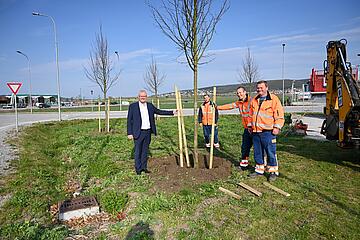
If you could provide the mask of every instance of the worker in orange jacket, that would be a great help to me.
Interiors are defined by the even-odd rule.
[[[278,175],[278,165],[276,153],[276,137],[284,124],[284,113],[283,108],[279,99],[276,95],[269,93],[268,89],[268,85],[266,81],[259,81],[257,84],[257,91],[258,95],[251,101],[250,110],[251,122],[248,123],[248,130],[253,133],[254,157],[256,163],[255,172],[249,175],[251,177],[263,176],[265,171],[269,173],[268,178],[269,182],[275,180]],[[267,155],[267,165],[265,170],[264,153]]]
[[[210,139],[212,127],[213,124],[215,124],[214,133],[214,145],[215,149],[220,147],[218,139],[218,129],[216,125],[218,121],[218,110],[217,110],[215,105],[211,100],[209,94],[205,94],[204,97],[204,101],[201,105],[198,112],[198,120],[199,124],[203,127],[204,138],[205,142],[205,145],[208,149],[210,146]],[[213,114],[215,114],[215,123],[213,123]]]
[[[238,108],[242,119],[242,122],[244,129],[242,136],[241,154],[240,169],[244,169],[248,168],[249,162],[250,148],[251,150],[252,144],[252,136],[250,132],[248,130],[248,125],[251,121],[250,114],[249,116],[251,98],[247,93],[245,87],[241,86],[240,85],[237,89],[237,91],[238,101],[234,102],[230,104],[222,105],[217,107],[218,110],[228,110],[236,108]]]

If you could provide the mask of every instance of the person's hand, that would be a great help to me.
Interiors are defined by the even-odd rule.
[[[278,135],[280,133],[280,129],[276,128],[275,127],[272,131],[273,136],[274,135]]]
[[[178,113],[178,109],[174,109],[176,110],[173,110],[173,115],[176,115]]]
[[[199,123],[199,126],[202,127],[204,125],[201,123]]]
[[[127,136],[129,140],[132,140],[133,139],[133,135],[129,135]]]
[[[248,127],[247,129],[250,134],[253,132],[253,131],[252,127]]]

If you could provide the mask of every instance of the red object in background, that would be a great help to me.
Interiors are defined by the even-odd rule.
[[[310,80],[309,89],[311,93],[326,93],[326,84],[324,72],[323,70],[315,70],[313,67],[312,72],[310,78]],[[355,80],[358,80],[358,68],[354,68],[352,71],[352,74]]]
[[[313,67],[312,72],[310,78],[310,84],[309,89],[310,87],[310,92],[319,93],[325,93],[326,91],[326,84],[325,80],[324,71],[322,70],[315,70]]]

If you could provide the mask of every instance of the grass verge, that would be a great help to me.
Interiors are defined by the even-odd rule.
[[[101,239],[113,238],[124,239],[305,239],[359,239],[360,215],[359,164],[359,150],[344,150],[337,148],[333,142],[319,142],[297,136],[280,136],[278,140],[278,155],[281,177],[273,184],[292,194],[287,198],[272,191],[262,184],[265,178],[247,179],[248,172],[238,171],[235,166],[229,179],[198,185],[194,183],[191,188],[183,189],[176,193],[154,192],[150,191],[153,184],[151,176],[145,175],[137,176],[133,169],[133,144],[126,139],[126,122],[123,118],[110,121],[113,131],[108,134],[98,134],[96,121],[82,120],[67,122],[40,124],[24,129],[19,138],[10,141],[19,148],[19,160],[12,162],[18,172],[5,178],[0,191],[2,195],[11,194],[11,199],[5,203],[0,213],[0,239],[62,239],[69,235],[82,234]],[[82,195],[95,195],[104,209],[113,214],[125,208],[130,208],[126,219],[109,225],[102,233],[93,228],[71,230],[59,224],[52,224],[48,206],[71,196],[70,188],[74,183],[82,187]],[[242,126],[238,116],[222,116],[219,123],[219,133],[222,149],[215,154],[234,162],[238,160],[240,153]],[[163,118],[158,123],[159,135],[151,140],[150,156],[159,157],[177,154],[177,127],[176,118]],[[259,198],[236,186],[240,180],[263,192],[263,197]],[[232,199],[217,190],[220,185],[242,196],[241,200]],[[192,134],[192,118],[186,118],[187,135],[190,141]],[[200,147],[204,143],[200,135]]]

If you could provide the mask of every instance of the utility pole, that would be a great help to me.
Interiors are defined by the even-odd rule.
[[[282,91],[283,91],[282,98],[282,104],[284,107],[285,95],[285,87],[284,72],[284,55],[285,47],[285,43],[283,43],[282,46],[282,84],[283,82]]]

